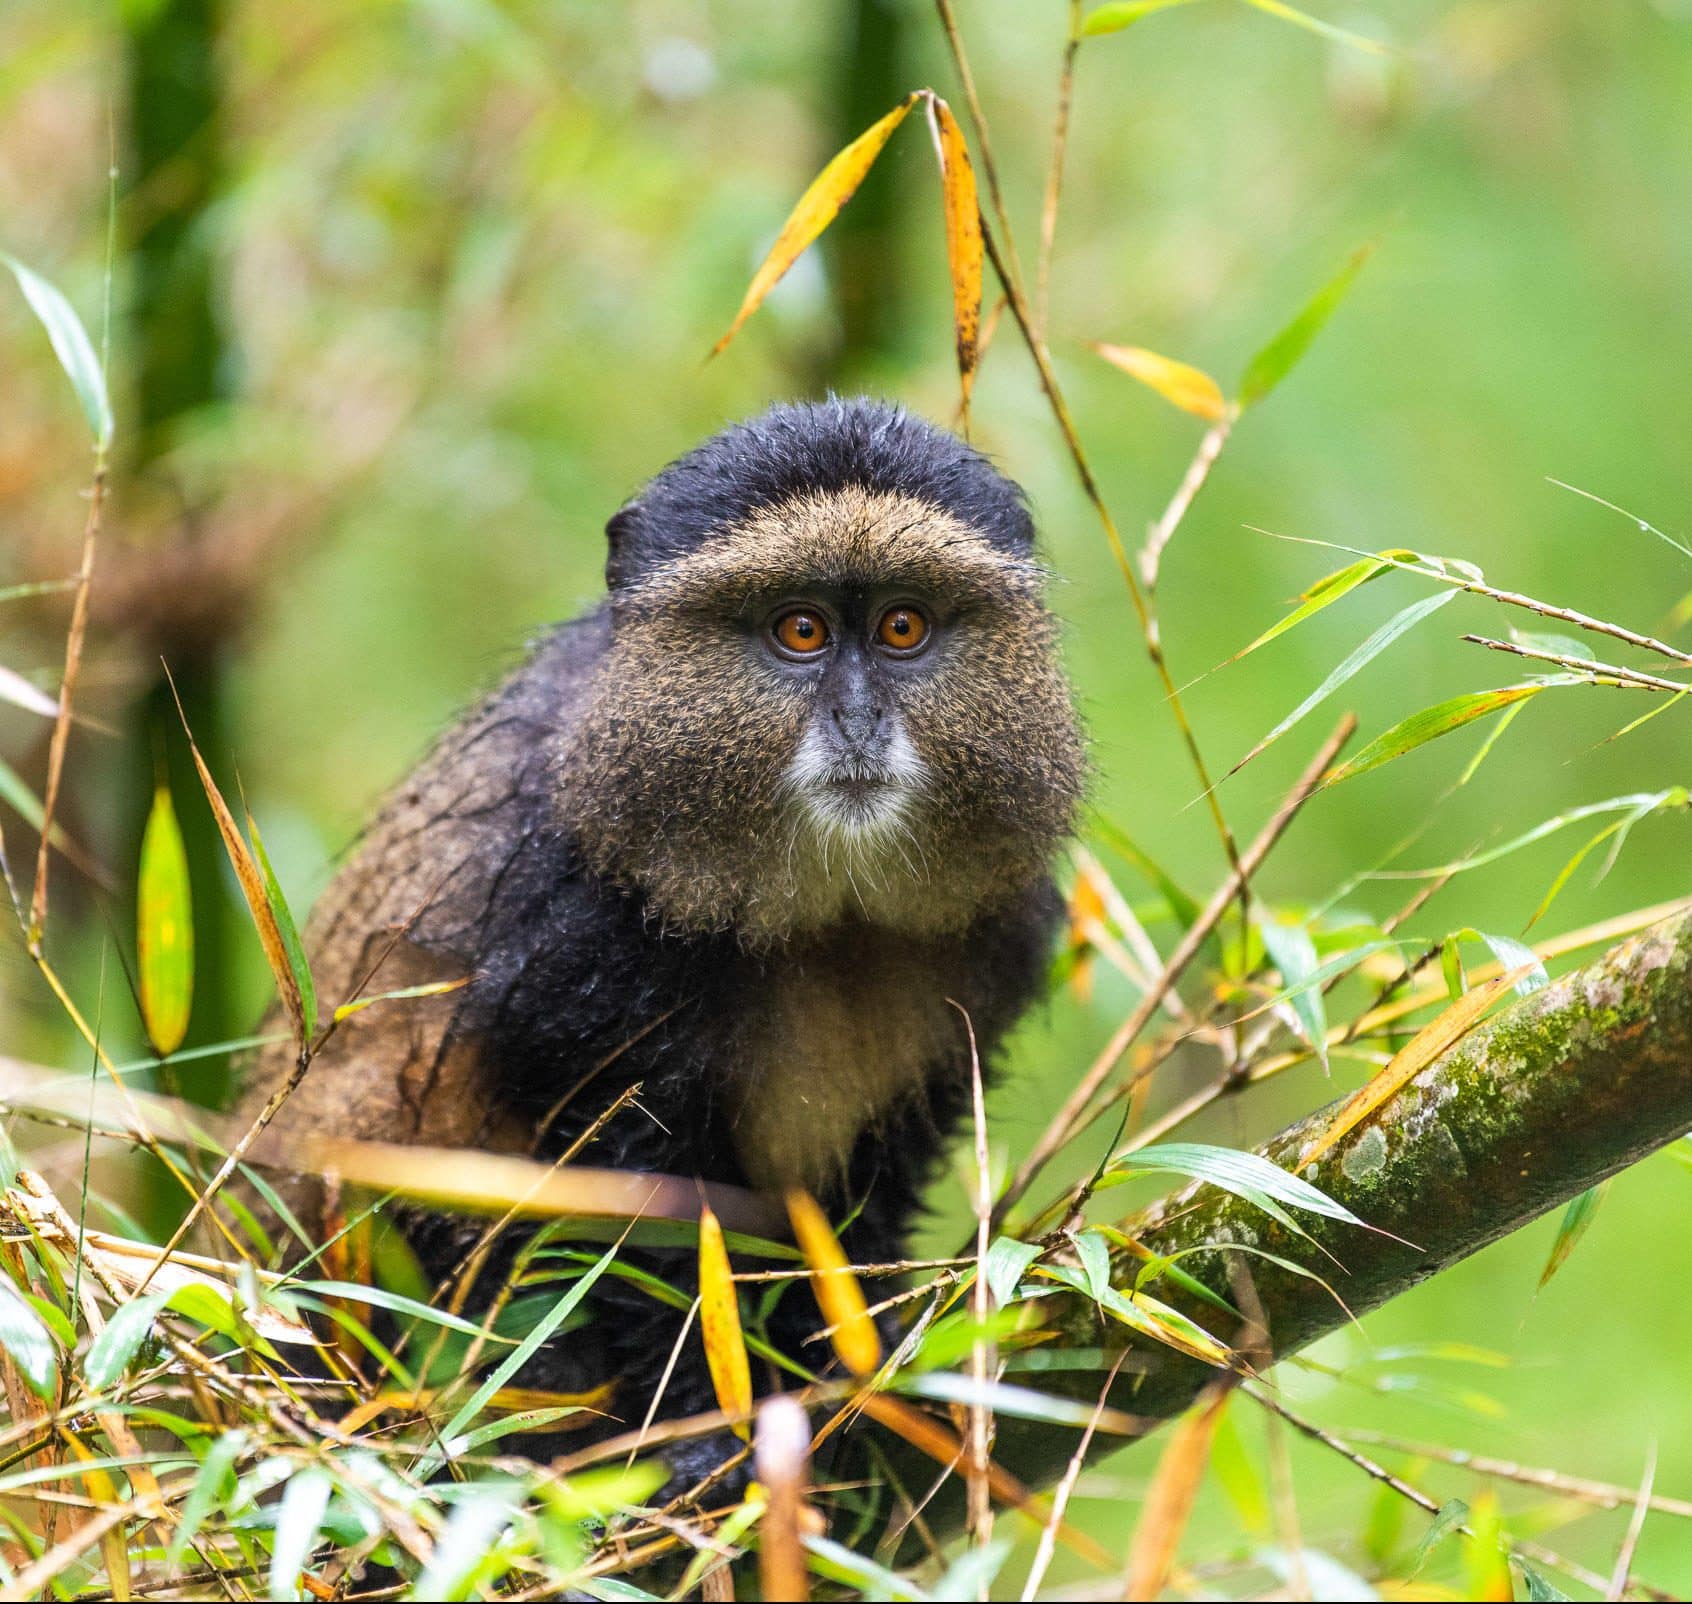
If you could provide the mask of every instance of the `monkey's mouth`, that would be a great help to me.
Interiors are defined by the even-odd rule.
[[[845,831],[855,835],[878,834],[901,823],[923,786],[926,769],[901,731],[879,753],[844,753],[812,735],[803,742],[788,775],[788,784],[814,823],[826,834]]]

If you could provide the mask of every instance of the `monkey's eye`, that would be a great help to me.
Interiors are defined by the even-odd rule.
[[[798,656],[816,655],[827,644],[829,637],[828,627],[820,614],[800,607],[781,615],[771,628],[776,641],[785,651]]]
[[[884,613],[877,627],[877,639],[884,647],[901,652],[913,651],[924,643],[930,632],[929,622],[921,611],[911,606],[895,606]]]

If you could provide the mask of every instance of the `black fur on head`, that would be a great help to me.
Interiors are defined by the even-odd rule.
[[[832,397],[819,403],[779,404],[757,417],[730,426],[665,468],[608,522],[607,584],[613,592],[647,571],[697,549],[759,509],[784,502],[795,495],[852,488],[893,493],[943,510],[1007,554],[1025,557],[1032,551],[1034,527],[1019,487],[999,473],[983,455],[953,435],[890,404],[869,399]]]

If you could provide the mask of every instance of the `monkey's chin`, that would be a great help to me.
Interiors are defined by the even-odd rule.
[[[913,800],[913,787],[899,778],[842,777],[813,780],[800,794],[807,817],[820,834],[868,845],[897,831],[905,821]]]

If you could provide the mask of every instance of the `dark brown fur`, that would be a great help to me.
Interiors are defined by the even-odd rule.
[[[581,1161],[767,1187],[805,1185],[838,1217],[853,1213],[848,1250],[875,1260],[894,1256],[971,1078],[967,1012],[985,1062],[1041,986],[1057,907],[1047,868],[1080,796],[1084,759],[1017,493],[956,441],[882,408],[841,403],[772,414],[670,468],[614,527],[609,605],[557,632],[401,786],[320,903],[306,935],[321,994],[337,1002],[363,982],[378,991],[464,975],[471,983],[444,998],[379,1005],[348,1019],[277,1119],[282,1150],[314,1133],[560,1154],[635,1082],[641,1094],[601,1129]],[[761,622],[773,602],[818,591],[872,608],[881,594],[919,595],[936,619],[933,656],[888,670],[881,696],[923,776],[895,830],[832,837],[795,799],[795,753],[821,716],[816,680],[772,660]],[[554,1341],[524,1379],[566,1391],[619,1375],[618,1416],[638,1421],[678,1332],[675,1313],[609,1280],[596,1289],[594,1327]],[[816,1316],[802,1288],[775,1306],[770,1338],[811,1365],[822,1356],[801,1344]],[[463,1252],[465,1227],[423,1216],[408,1231],[432,1274]],[[664,1414],[709,1407],[710,1389],[694,1340],[670,1382]],[[286,1051],[261,1056],[243,1105],[251,1113],[288,1068]],[[681,541],[685,507],[755,501]],[[649,1253],[642,1263],[685,1285],[689,1256]],[[761,503],[759,484],[801,482]]]

